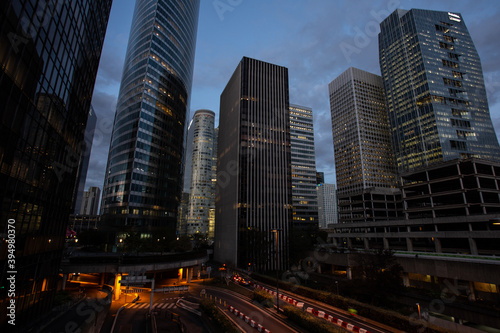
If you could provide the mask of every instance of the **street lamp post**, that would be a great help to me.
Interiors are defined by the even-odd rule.
[[[421,316],[420,307],[419,303],[416,303],[418,311],[419,319],[421,319]]]
[[[275,253],[276,259],[275,263],[276,267],[276,281],[277,299],[277,311],[279,314],[279,279],[278,252],[278,231],[282,230],[280,229],[275,229],[271,230],[275,235]]]
[[[337,290],[337,295],[339,295],[339,290],[338,281],[335,281],[336,286]]]

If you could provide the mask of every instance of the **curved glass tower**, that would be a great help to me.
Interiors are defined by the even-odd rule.
[[[134,13],[125,61],[103,189],[102,212],[104,225],[113,227],[124,233],[132,231],[140,232],[142,237],[149,237],[153,234],[172,237],[175,232],[176,216],[182,188],[182,161],[184,133],[192,82],[199,4],[199,0],[181,0],[177,1],[155,0],[137,0]]]
[[[399,172],[411,172],[419,168],[454,159],[473,157],[498,161],[500,157],[500,148],[490,116],[480,58],[470,35],[461,15],[456,13],[415,9],[407,10],[398,9],[381,23],[379,38],[379,55],[381,72],[384,82],[394,151]]]
[[[192,160],[191,180],[189,206],[187,218],[187,235],[193,235],[197,234],[206,237],[209,233],[209,226],[210,212],[215,206],[215,189],[212,182],[213,175],[212,170],[214,161],[213,156],[217,153],[214,149],[214,138],[215,132],[214,128],[215,114],[212,110],[197,110],[194,115],[193,120],[194,130]]]

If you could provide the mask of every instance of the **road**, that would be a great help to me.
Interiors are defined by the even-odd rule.
[[[237,295],[218,289],[208,287],[204,289],[208,298],[211,294],[212,299],[218,298],[216,304],[227,314],[240,325],[239,326],[246,332],[255,333],[256,329],[252,327],[243,319],[228,311],[228,306],[232,306],[256,322],[272,332],[298,332],[281,321],[270,312],[265,311],[260,307],[255,305],[249,301],[245,300],[242,295]],[[223,300],[221,305],[219,300]],[[224,301],[226,301],[226,306],[224,306]]]
[[[150,293],[147,292],[137,293],[140,298],[137,302],[131,303],[135,297],[136,293],[126,296],[128,302],[125,302],[125,294],[122,294],[119,301],[114,301],[108,319],[101,329],[100,333],[140,333],[151,332],[151,320],[148,316],[150,305]],[[152,311],[156,313],[156,321],[159,331],[166,331],[175,333],[181,331],[180,327],[183,325],[187,332],[200,333],[209,333],[204,327],[204,324],[197,315],[181,308],[177,305],[177,301],[190,295],[186,293],[170,293],[166,294],[159,292],[154,293]],[[111,330],[115,316],[121,306],[123,308],[118,315],[113,332]]]
[[[317,310],[325,312],[325,313],[373,333],[385,333],[397,331],[396,329],[388,330],[387,328],[391,329],[383,324],[370,320],[365,320],[365,318],[360,317],[351,315],[346,311],[321,303],[305,297],[288,292],[289,291],[283,292],[280,288],[280,295],[282,294],[291,297],[299,302],[304,302],[304,309],[311,307]],[[275,287],[263,283],[257,282],[256,283],[272,291],[276,291]],[[287,302],[280,299],[280,307],[287,305],[291,305]]]

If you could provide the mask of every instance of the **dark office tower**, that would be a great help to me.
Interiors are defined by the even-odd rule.
[[[471,157],[495,160],[500,160],[500,149],[490,117],[480,60],[472,39],[460,14],[417,9],[405,10],[398,9],[382,22],[379,37],[379,59],[386,94],[392,138],[398,171],[403,172],[410,172],[418,168],[453,159]]]
[[[330,83],[329,89],[338,195],[339,220],[342,222],[371,221],[398,217],[395,208],[397,199],[396,195],[396,176],[384,95],[382,77],[351,67]]]
[[[0,249],[1,288],[0,293],[0,331],[6,332],[7,320],[13,319],[6,316],[11,300],[15,301],[15,326],[7,326],[13,331],[29,331],[27,325],[35,323],[38,316],[51,309],[58,282],[58,276],[67,223],[71,212],[79,161],[84,145],[84,134],[103,42],[112,1],[75,0],[71,1],[20,0],[12,1],[7,0],[0,3],[0,210],[0,229],[2,245]],[[6,239],[12,234],[15,226],[15,262],[10,261]],[[6,277],[15,276],[15,296],[11,298]]]
[[[290,140],[288,74],[287,68],[244,57],[239,64],[221,95],[219,124],[216,205],[215,246],[215,259],[221,262],[245,268],[249,265],[258,270],[286,269],[288,262],[288,234],[292,218]],[[278,262],[276,262],[276,244],[278,248]]]
[[[74,214],[79,214],[84,194],[88,168],[92,146],[94,134],[95,129],[97,121],[97,117],[94,110],[91,105],[90,109],[87,123],[84,136],[84,141],[85,143],[84,148],[82,145],[82,152],[80,158],[77,180],[77,184],[75,190],[74,210]]]
[[[180,203],[183,183],[182,168],[185,124],[187,120],[192,81],[199,6],[199,0],[181,0],[177,1],[155,0],[137,0],[134,13],[118,100],[103,190],[102,209],[104,224],[121,237],[132,230],[141,233],[141,237],[148,238],[154,235],[175,238],[177,210]]]
[[[318,228],[318,204],[316,186],[317,186],[316,175],[315,150],[313,124],[313,113],[311,108],[295,105],[290,105],[290,131],[291,153],[292,187],[293,221],[293,228],[299,232],[307,230],[314,230]]]

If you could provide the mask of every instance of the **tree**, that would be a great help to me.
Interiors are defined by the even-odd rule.
[[[372,295],[372,304],[376,297],[383,298],[389,293],[403,289],[403,282],[402,278],[403,268],[397,262],[392,250],[379,249],[374,252],[367,252],[356,254],[354,260],[356,265],[353,269],[355,283],[363,289],[365,294]]]

